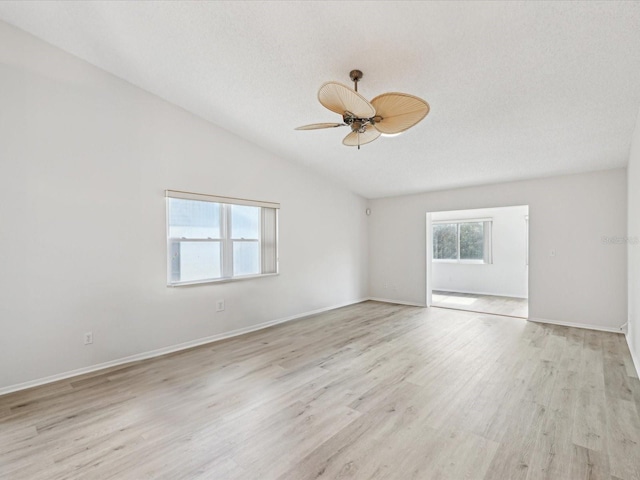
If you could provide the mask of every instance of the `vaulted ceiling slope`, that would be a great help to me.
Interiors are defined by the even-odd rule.
[[[199,2],[116,2],[0,1],[1,18],[93,64],[229,130],[285,158],[296,161],[335,178],[359,194],[370,198],[625,166],[640,101],[640,2],[335,2],[331,1]],[[315,97],[321,84],[329,79],[350,85],[348,73],[356,67],[365,73],[358,90],[368,99],[392,90],[420,96],[431,104],[431,112],[421,123],[397,138],[383,138],[359,150],[341,145],[345,130],[293,131],[296,126],[317,122],[336,122],[340,118],[320,105]]]

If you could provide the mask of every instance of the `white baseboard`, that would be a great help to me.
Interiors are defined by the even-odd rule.
[[[538,318],[529,317],[528,320],[537,323],[543,323],[585,329],[608,332],[622,334],[623,332],[619,328],[577,323],[560,321]]]
[[[424,304],[419,303],[402,301],[398,300],[388,299],[376,297],[369,297],[368,300],[382,302],[387,303],[404,305],[420,307],[426,307],[426,305]]]
[[[528,297],[515,296],[510,294],[499,293],[489,292],[484,292],[464,290],[454,290],[448,289],[432,288],[432,292],[435,291],[439,291],[447,293],[456,293],[467,294],[478,295],[497,296],[522,299],[527,299]]]
[[[170,353],[234,337],[319,313],[363,302],[369,300],[368,297],[356,300],[294,315],[214,335],[141,353],[94,365],[41,378],[35,380],[0,388],[0,395],[6,394],[46,384],[124,364],[156,357]]]
[[[629,336],[627,333],[625,336],[630,353],[636,372],[636,373],[640,378],[640,358],[639,358],[635,355],[629,340]]]

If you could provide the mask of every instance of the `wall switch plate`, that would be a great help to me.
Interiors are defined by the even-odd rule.
[[[85,345],[89,345],[93,343],[93,333],[91,332],[86,332],[84,335],[84,343]]]
[[[220,300],[217,300],[216,305],[216,311],[219,312],[224,311],[225,309],[225,303],[224,299]]]

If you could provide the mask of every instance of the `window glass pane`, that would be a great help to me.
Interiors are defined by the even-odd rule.
[[[457,224],[435,224],[433,227],[433,259],[457,259]]]
[[[200,280],[221,278],[221,247],[220,242],[183,242],[172,243],[171,260],[172,271],[171,273],[172,281],[177,282],[196,281]]]
[[[475,222],[471,223],[460,223],[460,259],[465,259],[482,260],[484,257],[484,241],[483,222]]]
[[[231,205],[231,225],[232,233],[231,237],[237,239],[243,238],[248,239],[259,239],[260,221],[260,207],[245,206],[237,205]]]
[[[220,218],[221,204],[203,201],[169,198],[169,237],[174,238],[186,238],[201,239],[212,238],[219,239],[221,236]]]
[[[234,276],[244,275],[259,274],[260,272],[259,242],[251,242],[233,241],[233,272]]]

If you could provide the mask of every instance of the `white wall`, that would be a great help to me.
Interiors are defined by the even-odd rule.
[[[632,141],[628,170],[628,239],[627,243],[628,261],[628,326],[627,339],[631,353],[634,359],[636,369],[640,374],[640,115],[636,123]]]
[[[0,21],[0,266],[0,389],[17,384],[318,309],[350,303],[367,296],[367,220],[364,199],[302,167],[283,160],[195,116]],[[169,189],[280,202],[280,276],[228,283],[174,288],[166,287],[165,203],[164,190]],[[214,313],[216,299],[226,299],[226,312]],[[83,332],[94,333],[94,345],[83,346]]]
[[[456,263],[432,261],[432,289],[456,292],[494,295],[527,298],[527,289],[528,271],[526,259],[526,223],[525,219],[528,214],[528,206],[514,206],[511,207],[440,212],[432,212],[431,217],[432,221],[439,221],[492,218],[492,252],[493,262],[489,264],[457,262]]]
[[[615,169],[606,171],[437,192],[372,200],[369,227],[369,296],[425,305],[426,297],[425,262],[426,212],[520,205],[529,205],[530,218],[529,297],[529,316],[534,318],[617,330],[627,319],[626,247],[622,244],[604,243],[602,237],[620,237],[626,235],[626,169]],[[556,251],[555,258],[548,255],[552,249]]]

